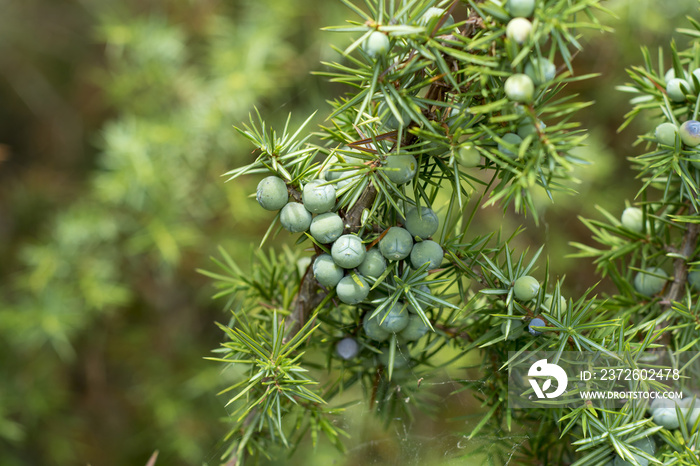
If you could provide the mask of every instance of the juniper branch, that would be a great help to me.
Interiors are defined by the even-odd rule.
[[[293,301],[290,315],[286,318],[287,332],[286,341],[294,336],[308,319],[310,315],[320,302],[319,295],[321,288],[313,275],[313,262],[321,253],[317,250],[303,277],[297,294]],[[358,200],[343,216],[345,227],[344,233],[355,233],[360,229],[362,222],[362,215],[365,210],[370,208],[376,199],[378,192],[371,179],[368,185],[360,196]],[[442,91],[446,83],[439,80],[432,83],[426,94],[435,98],[439,96],[439,100],[446,101],[446,94]],[[464,32],[470,36],[475,35],[479,28],[483,27],[483,23],[471,22]],[[435,115],[427,111],[423,113],[430,119],[435,119]],[[470,20],[478,18],[477,12],[471,12]],[[411,138],[412,134],[407,134],[405,138]],[[454,1],[452,8],[456,5]],[[396,146],[391,149],[396,150]]]
[[[681,246],[677,253],[679,256],[674,261],[673,281],[664,299],[661,303],[664,310],[670,309],[673,305],[673,303],[679,300],[684,290],[688,274],[688,262],[691,258],[697,246],[698,238],[700,231],[700,224],[693,223],[689,223],[684,234]],[[664,334],[664,343],[669,344],[671,336],[669,331]],[[670,325],[667,320],[659,324],[657,328],[664,328]],[[694,207],[690,206],[691,215],[695,213]]]

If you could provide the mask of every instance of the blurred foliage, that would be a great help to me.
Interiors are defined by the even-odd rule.
[[[329,41],[343,41],[318,29],[338,22],[340,4],[320,1],[129,1],[4,0],[0,20],[0,290],[0,465],[144,464],[154,449],[161,450],[159,464],[197,464],[218,461],[224,402],[209,395],[220,382],[217,366],[200,358],[219,341],[220,303],[210,303],[208,281],[193,272],[221,243],[245,265],[250,243],[258,242],[270,218],[243,198],[253,191],[255,180],[245,179],[225,185],[219,175],[227,168],[252,160],[247,145],[231,129],[256,104],[268,115],[304,114],[341,88],[307,74],[330,52]],[[578,116],[592,133],[585,158],[595,163],[577,170],[584,203],[560,195],[556,206],[541,198],[542,222],[517,238],[525,244],[539,244],[545,236],[553,272],[568,273],[576,295],[591,285],[594,270],[564,257],[569,239],[586,243],[588,236],[575,215],[593,216],[596,203],[618,215],[637,190],[624,158],[634,154],[635,135],[649,131],[653,124],[640,119],[619,135],[627,98],[613,89],[628,79],[623,69],[641,61],[639,43],[654,47],[668,42],[683,15],[697,10],[697,1],[612,0],[607,2],[620,19],[605,19],[618,33],[585,37],[586,52],[577,57],[577,73],[601,72],[606,78],[568,89],[598,103]],[[315,455],[317,464],[409,461],[440,462],[444,451],[473,448],[450,436],[442,418],[472,409],[473,400],[465,395],[432,418],[421,417],[396,435],[379,430],[358,406],[342,421],[355,435],[344,457],[321,444]],[[513,226],[496,206],[481,226],[486,231]],[[465,374],[446,374],[438,389],[453,391],[453,381]],[[452,422],[474,425],[479,417],[469,416]],[[310,456],[298,454],[293,461],[309,465]]]
[[[265,1],[222,5],[217,2],[169,2],[162,4],[87,2],[66,12],[53,11],[50,1],[44,14],[82,23],[88,37],[75,36],[53,45],[41,32],[36,39],[8,24],[3,42],[18,53],[8,54],[2,70],[12,93],[38,101],[23,101],[32,110],[46,113],[59,131],[80,140],[81,134],[65,126],[75,109],[62,113],[39,95],[40,86],[27,81],[25,70],[51,66],[41,54],[43,47],[67,59],[58,65],[85,73],[70,80],[93,88],[101,113],[111,116],[81,144],[95,152],[74,163],[49,162],[50,170],[42,167],[46,155],[8,139],[12,152],[3,173],[6,210],[28,217],[20,223],[10,223],[4,233],[11,248],[5,252],[2,301],[0,305],[0,440],[0,464],[142,464],[154,449],[161,448],[166,464],[195,464],[205,459],[216,442],[221,405],[206,396],[216,382],[217,368],[201,359],[212,346],[218,309],[207,300],[203,280],[193,271],[220,242],[242,252],[251,242],[229,219],[227,196],[218,180],[224,166],[245,155],[229,126],[256,104],[264,106],[301,92],[299,79],[309,74],[303,60],[319,46],[307,32],[320,29],[310,3]],[[18,25],[22,17],[42,17],[34,3],[13,4],[2,20]],[[228,193],[237,221],[246,221],[246,210],[237,211],[235,200],[243,191],[232,186]],[[23,45],[25,49],[26,67],[12,66]],[[61,82],[44,90],[59,97]],[[63,180],[55,185],[51,179],[54,170]],[[52,79],[50,73],[35,72],[42,80]],[[78,48],[84,55],[71,54],[67,46]],[[35,193],[36,202],[26,199],[26,192]]]

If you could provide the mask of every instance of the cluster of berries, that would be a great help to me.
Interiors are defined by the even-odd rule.
[[[667,272],[659,267],[648,267],[636,274],[633,284],[636,291],[642,295],[650,297],[658,294],[664,289],[669,279]],[[644,224],[643,219],[643,211],[635,207],[628,207],[623,212],[621,218],[621,224],[626,229],[635,232],[642,232]],[[688,283],[696,289],[700,290],[700,271],[693,271],[688,274]]]
[[[528,103],[532,101],[536,87],[553,80],[556,74],[556,67],[551,61],[545,58],[533,58],[525,65],[524,73],[515,73],[505,81],[505,93],[509,100],[520,103]],[[506,28],[506,37],[518,44],[523,44],[531,37],[533,25],[529,19],[534,13],[536,4],[535,0],[507,0],[506,9],[512,18]]]
[[[373,312],[368,311],[363,318],[362,325],[365,337],[377,343],[387,342],[394,335],[401,346],[394,359],[394,369],[398,369],[407,365],[410,360],[410,352],[405,349],[407,344],[418,340],[427,334],[429,328],[417,313],[415,307],[408,303],[399,302],[392,305],[385,311],[373,317]],[[351,337],[345,337],[336,343],[336,353],[345,360],[349,360],[357,356],[360,349],[356,339]],[[387,366],[390,360],[390,346],[382,346],[377,357],[380,364]],[[429,288],[425,285],[421,285],[421,292],[430,294]],[[423,301],[419,299],[419,303],[423,306]],[[420,308],[424,311],[425,307]],[[386,297],[382,296],[380,300]]]
[[[658,143],[666,146],[675,147],[678,138],[689,149],[697,149],[700,144],[700,122],[693,120],[687,120],[678,127],[676,124],[669,122],[662,123],[655,128],[655,137]],[[696,168],[700,168],[700,153],[690,157],[690,163]]]
[[[383,233],[377,247],[373,247],[367,250],[361,237],[353,234],[342,235],[333,242],[330,254],[322,254],[315,259],[313,266],[314,276],[320,284],[327,288],[335,287],[339,300],[346,304],[358,304],[366,300],[369,293],[369,287],[364,277],[379,278],[387,268],[387,261],[397,261],[406,260],[415,270],[427,264],[427,270],[435,269],[441,264],[444,254],[440,245],[429,239],[438,229],[438,217],[432,209],[422,206],[420,210],[412,207],[406,215],[404,227],[391,227]],[[354,274],[345,272],[350,270],[356,270]],[[414,242],[417,237],[420,241]]]
[[[365,300],[369,292],[369,287],[363,276],[379,277],[387,267],[387,260],[396,261],[408,259],[412,268],[417,269],[427,263],[429,270],[439,267],[444,254],[440,245],[429,239],[438,229],[438,217],[432,209],[424,206],[419,209],[411,207],[406,214],[404,227],[391,227],[382,235],[377,248],[367,250],[361,238],[354,234],[343,234],[345,225],[338,213],[328,212],[336,205],[336,188],[327,181],[315,180],[308,183],[303,188],[302,203],[288,201],[288,193],[286,185],[282,179],[275,176],[269,176],[258,183],[257,198],[261,206],[268,210],[281,209],[280,220],[284,228],[293,233],[308,231],[318,243],[331,246],[331,254],[320,254],[313,263],[314,276],[323,287],[336,288],[338,298],[345,304],[357,304]],[[358,274],[346,276],[345,271],[356,269]],[[312,213],[319,214],[312,218]]]
[[[663,291],[669,279],[667,272],[659,267],[648,267],[636,274],[633,284],[636,291],[645,296],[651,297]],[[624,228],[631,231],[639,233],[643,231],[643,211],[636,207],[628,207],[623,212],[621,218],[621,223]],[[687,279],[688,283],[696,290],[700,290],[700,271],[697,270],[689,272]]]
[[[276,176],[269,176],[260,181],[257,188],[257,201],[264,209],[272,211],[280,210],[280,222],[285,229],[293,234],[308,231],[319,244],[331,244],[341,236],[345,228],[344,222],[334,210],[336,206],[337,193],[353,179],[352,175],[357,171],[336,168],[332,162],[323,173],[325,180],[312,180],[304,185],[301,203],[289,199],[288,187],[284,180]],[[417,171],[417,162],[413,154],[388,155],[383,163],[385,174],[390,181],[398,185],[403,184],[413,179]],[[346,161],[359,163],[360,159],[347,156]]]
[[[679,144],[689,150],[700,148],[700,122],[695,120],[687,120],[679,126],[674,122],[665,122],[660,124],[655,128],[654,137],[661,146],[668,146],[672,151]],[[683,79],[676,77],[675,69],[671,68],[665,73],[666,92],[670,100],[674,102],[685,102],[688,96],[697,93],[693,80],[700,80],[700,68],[695,69],[691,72],[685,71]],[[659,293],[664,289],[669,278],[667,272],[658,267],[648,267],[636,274],[634,281],[634,288],[640,294],[651,297]],[[644,231],[643,211],[636,207],[628,207],[622,212],[621,223],[624,228],[633,232],[640,233]],[[694,271],[689,274],[688,281],[691,285],[700,288],[693,283],[697,282],[700,286],[700,272]],[[696,155],[690,157],[689,161],[695,167],[700,169],[700,152]]]
[[[293,201],[289,202],[289,194],[286,182],[277,176],[267,176],[258,184],[256,197],[258,202],[264,209],[272,211],[280,210],[280,222],[285,229],[293,233],[303,232],[310,229],[313,237],[322,243],[326,243],[329,237],[339,237],[343,230],[343,221],[337,214],[329,212],[334,208],[336,201],[336,191],[335,187],[320,180],[310,181],[304,188],[302,196],[302,203]],[[319,214],[315,219],[312,213]]]
[[[556,75],[556,66],[549,59],[542,57],[533,57],[525,64],[523,72],[514,74],[506,80],[504,87],[507,98],[513,102],[523,104],[532,102],[536,88],[552,81]],[[505,6],[512,19],[507,25],[506,34],[509,39],[522,45],[531,35],[532,24],[529,18],[533,16],[536,4],[535,0],[509,0]],[[517,132],[503,134],[497,150],[510,157],[517,158],[518,148],[527,136],[536,132],[537,128],[533,122],[524,122],[517,128]],[[362,49],[371,59],[378,60],[387,55],[392,46],[391,38],[383,31],[375,30],[366,37],[362,44]],[[454,19],[441,8],[432,7],[425,12],[418,22],[429,31],[434,31],[440,20],[444,17],[440,30],[449,32],[454,24]],[[465,167],[476,167],[481,159],[480,153],[473,146],[464,145],[455,154],[458,162]],[[382,103],[378,109],[379,113],[385,116],[387,130],[397,130],[400,124],[392,112]],[[401,110],[404,126],[410,122],[410,117]],[[547,127],[544,123],[537,121],[540,131]]]
[[[663,290],[668,279],[667,273],[662,269],[658,267],[648,267],[636,274],[633,284],[636,291],[641,294],[650,297],[657,294]],[[644,228],[643,215],[643,211],[636,207],[628,207],[623,212],[621,218],[621,223],[624,228],[630,231],[638,233],[642,232]]]
[[[518,320],[510,320],[510,329],[508,329],[508,322],[501,323],[501,331],[508,341],[514,340],[521,336],[526,329],[533,336],[539,336],[543,333],[541,329],[547,326],[544,319],[540,317],[535,317],[528,322],[527,325]],[[536,299],[540,291],[540,284],[538,280],[533,277],[528,275],[524,275],[515,280],[513,284],[513,293],[516,299],[523,302],[528,302]],[[567,304],[565,298],[561,296],[558,309],[553,308],[554,303],[552,294],[546,294],[541,306],[546,312],[556,312],[565,309]]]
[[[355,182],[359,179],[358,170],[351,167],[355,166],[367,164],[367,161],[361,158],[345,154],[342,160],[339,160],[337,155],[333,155],[321,172],[321,176],[325,179],[327,185],[334,183],[337,194],[341,194],[346,186]],[[418,165],[416,158],[410,154],[390,154],[385,157],[382,163],[382,172],[389,181],[397,185],[402,185],[412,180],[416,176]],[[350,150],[348,147],[344,147],[340,152],[346,152]]]
[[[695,69],[691,72],[683,71],[684,77],[677,77],[674,69],[672,68],[665,73],[664,80],[666,84],[666,92],[669,98],[670,99],[675,102],[685,102],[689,96],[694,100],[697,93],[693,78],[700,81],[700,68]]]
[[[556,75],[556,66],[549,59],[542,57],[534,57],[527,62],[522,73],[516,73],[507,78],[504,85],[505,94],[510,101],[523,104],[532,102],[536,88],[552,81]],[[531,36],[533,26],[529,19],[534,13],[536,4],[535,0],[509,0],[506,4],[506,9],[512,18],[506,28],[506,37],[518,44],[524,44]],[[504,134],[501,138],[503,142],[498,144],[498,151],[514,159],[518,156],[518,149],[525,138],[537,131],[535,124],[531,122],[524,122],[518,126],[516,134],[511,132]],[[540,131],[547,127],[543,122],[537,121]]]
[[[330,255],[324,254],[317,257],[313,265],[314,275],[319,283],[326,287],[335,287],[338,298],[341,302],[348,304],[357,304],[364,303],[373,307],[378,300],[380,304],[389,298],[377,290],[376,296],[370,295],[370,287],[365,277],[378,278],[387,270],[388,261],[406,261],[405,265],[417,269],[425,266],[428,270],[438,268],[442,262],[444,253],[439,244],[429,239],[437,231],[439,224],[437,215],[432,209],[423,206],[420,210],[413,208],[409,209],[405,217],[404,227],[394,226],[385,231],[377,246],[366,250],[361,238],[355,235],[343,235],[333,244]],[[404,344],[418,340],[428,332],[429,328],[418,314],[418,310],[408,302],[397,301],[375,316],[371,310],[366,313],[363,320],[364,335],[369,339],[379,343],[389,340],[392,335],[396,335],[397,343]],[[345,351],[350,344],[344,339],[339,342],[336,351],[343,359],[351,359],[357,352]],[[394,368],[399,368],[407,364],[406,351],[400,351],[398,356],[394,359]],[[384,347],[378,357],[380,364],[387,365],[389,360],[389,347]],[[430,289],[425,285],[421,285],[421,293],[430,294]],[[348,272],[353,268],[355,272]],[[423,301],[419,299],[421,306]]]
[[[687,120],[679,126],[674,122],[665,122],[658,125],[655,129],[654,136],[658,143],[665,146],[675,147],[678,140],[689,149],[697,149],[700,144],[700,122],[693,120]],[[700,67],[689,72],[684,70],[684,77],[680,78],[676,76],[675,70],[672,68],[665,73],[664,80],[666,84],[666,94],[671,101],[678,103],[686,102],[691,97],[690,101],[694,102],[697,94],[700,89],[696,89],[695,80],[700,81]],[[700,168],[700,154],[690,157],[690,163],[696,168]]]
[[[700,402],[691,397],[687,397],[680,400],[659,398],[655,399],[651,404],[649,408],[653,421],[658,425],[670,430],[677,429],[684,417],[687,423],[688,429],[692,429],[696,422],[700,416]],[[646,437],[631,444],[650,456],[654,456],[656,449],[655,441],[650,437]],[[631,466],[634,464],[617,456],[613,460],[609,461],[606,466]],[[638,466],[649,466],[649,460],[638,454],[634,453],[632,454]],[[680,419],[676,410],[677,405],[683,416]]]
[[[376,280],[386,271],[389,261],[405,261],[404,265],[417,270],[424,266],[428,270],[438,268],[442,262],[444,254],[442,247],[430,238],[436,233],[439,227],[438,215],[430,208],[425,206],[408,208],[402,226],[392,226],[380,235],[377,242],[372,238],[366,238],[371,242],[376,242],[377,246],[368,250],[362,238],[355,234],[343,234],[346,227],[342,218],[335,212],[337,192],[333,182],[338,180],[337,171],[332,168],[324,172],[325,180],[313,180],[303,186],[301,203],[291,200],[286,183],[278,176],[268,176],[259,183],[256,196],[259,203],[266,210],[280,210],[280,222],[285,229],[293,233],[307,232],[320,244],[330,247],[330,254],[324,253],[317,256],[313,262],[312,267],[314,277],[320,285],[328,289],[334,289],[339,300],[347,305],[369,304],[370,285],[366,279]],[[380,315],[370,318],[372,312],[368,312],[363,322],[364,332],[369,339],[379,342],[387,340],[394,333],[399,343],[415,341],[425,335],[428,329],[414,307],[408,303],[397,302]],[[386,166],[395,169],[385,171],[390,180],[398,184],[412,179],[416,172],[415,159],[407,163],[389,163],[403,156],[389,156]],[[343,359],[350,359],[356,356],[358,349],[356,340],[346,338],[338,342],[335,350]],[[430,294],[429,288],[423,284],[420,292]]]
[[[690,431],[700,416],[700,401],[691,397],[687,397],[679,400],[675,399],[656,398],[651,404],[649,408],[651,417],[656,424],[670,430],[678,429],[684,418]],[[646,437],[631,444],[650,456],[654,456],[656,449],[655,441],[650,437]],[[608,466],[631,466],[634,464],[617,456],[606,464]],[[649,460],[639,454],[633,453],[632,455],[636,461],[636,465],[645,466],[649,466]],[[676,407],[678,407],[683,417],[679,417]]]

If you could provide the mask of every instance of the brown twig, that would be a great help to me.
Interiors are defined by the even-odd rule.
[[[688,274],[688,262],[692,257],[697,246],[698,238],[700,231],[700,224],[689,223],[684,234],[682,244],[678,253],[682,257],[677,257],[674,261],[673,281],[664,299],[661,303],[663,309],[668,311],[673,305],[673,303],[679,300],[685,288]],[[671,333],[666,331],[662,343],[666,344],[670,343]],[[658,324],[657,328],[665,328],[670,324],[666,321]],[[691,214],[695,213],[691,207]]]
[[[313,275],[313,261],[321,254],[317,251],[302,278],[298,292],[293,301],[290,314],[286,320],[286,324],[289,331],[284,340],[285,342],[292,338],[304,325],[315,308],[319,305],[323,298],[318,292],[322,289]],[[361,223],[362,213],[365,209],[370,208],[377,196],[377,191],[371,180],[369,184],[365,189],[355,204],[347,211],[343,217],[345,228],[345,233],[353,233],[359,230]]]
[[[465,331],[461,331],[453,327],[442,324],[437,323],[432,326],[435,328],[442,331],[451,338],[457,338],[464,339],[471,342],[473,340],[469,334]]]
[[[382,366],[378,366],[376,371],[372,389],[372,391],[370,399],[370,407],[373,407],[375,403],[376,399],[377,392],[379,384],[383,370]]]
[[[375,200],[377,195],[377,190],[372,181],[370,181],[368,185],[360,196],[357,202],[344,214],[345,234],[357,232],[360,228],[362,219],[362,215],[365,209],[370,209]]]
[[[146,464],[146,466],[155,466],[159,453],[158,449],[157,451],[156,449],[151,456]]]
[[[697,245],[698,237],[700,233],[700,224],[690,223],[687,227],[679,253],[683,257],[679,257],[674,260],[674,279],[670,288],[665,298],[663,303],[666,308],[670,308],[674,302],[678,300],[683,292],[687,280],[688,270],[687,262],[691,259]]]

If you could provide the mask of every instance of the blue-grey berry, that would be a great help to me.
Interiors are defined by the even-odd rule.
[[[400,110],[401,121],[397,118],[395,114],[388,108],[384,111],[384,103],[381,103],[378,109],[378,115],[384,119],[384,126],[387,131],[397,131],[401,127],[405,128],[410,124],[411,120],[410,114],[402,108]]]
[[[266,210],[274,211],[282,209],[287,203],[289,197],[286,183],[280,178],[276,176],[268,176],[259,182],[256,193],[256,198],[259,204]]]
[[[357,267],[362,263],[366,255],[366,251],[361,239],[355,235],[348,234],[338,238],[331,248],[331,254],[336,264],[346,269],[351,269]]]
[[[473,168],[478,166],[481,161],[481,154],[476,147],[469,145],[465,145],[458,148],[455,155],[458,163],[462,166],[468,168]]]
[[[341,177],[342,172],[342,168],[336,165],[338,163],[338,159],[336,155],[332,155],[328,160],[321,171],[321,176],[327,181],[334,181]]]
[[[566,298],[560,295],[559,306],[558,308],[553,308],[553,295],[550,294],[546,296],[542,304],[543,307],[551,313],[558,313],[566,309],[567,305]]]
[[[622,226],[630,231],[639,232],[643,231],[643,212],[641,209],[634,207],[627,207],[623,212],[621,219]]]
[[[391,334],[379,326],[379,316],[370,319],[371,313],[367,313],[363,319],[363,327],[364,331],[368,338],[380,342],[385,340],[389,338]]]
[[[373,31],[365,40],[362,46],[363,50],[371,57],[374,58],[386,55],[386,54],[390,48],[390,41],[387,35],[379,31]]]
[[[522,276],[515,280],[514,287],[514,294],[517,299],[523,301],[529,301],[533,299],[538,295],[540,287],[538,280],[531,276],[525,275],[527,276]]]
[[[532,79],[526,74],[514,74],[507,79],[504,85],[505,94],[509,100],[521,103],[528,103],[532,101],[534,94],[534,84]]]
[[[644,272],[638,272],[634,280],[634,288],[641,294],[647,296],[652,296],[657,294],[662,291],[667,281],[668,276],[663,269],[656,267],[647,267]]]
[[[336,264],[330,255],[326,254],[321,254],[314,260],[313,269],[314,276],[319,283],[325,287],[330,288],[335,287],[344,275],[344,270]]]
[[[363,261],[358,267],[358,271],[364,276],[368,276],[377,278],[386,270],[387,266],[386,260],[377,248],[372,248],[367,252]]]
[[[455,131],[464,124],[466,123],[466,119],[464,118],[465,114],[469,115],[468,110],[461,110],[455,107],[450,109],[449,115],[445,122],[449,126],[455,129],[450,131]]]
[[[518,154],[517,149],[520,145],[522,141],[521,137],[514,133],[507,133],[501,137],[505,144],[501,143],[498,144],[498,150],[508,156],[512,158],[517,158]],[[516,150],[515,153],[504,144],[515,146]]]
[[[437,232],[439,225],[438,215],[431,209],[425,206],[421,206],[420,211],[416,208],[410,208],[406,214],[404,227],[412,236],[416,236],[422,239],[427,239]]]
[[[344,225],[342,219],[335,213],[329,212],[316,216],[312,221],[310,225],[310,232],[314,239],[322,244],[327,244],[331,243],[340,237],[344,229]]]
[[[302,200],[305,207],[308,211],[316,214],[328,212],[335,206],[336,198],[336,189],[330,184],[324,184],[328,182],[321,180],[313,180],[305,185],[303,189]]]
[[[351,275],[347,275],[338,282],[336,289],[336,293],[341,302],[348,304],[358,304],[366,299],[369,293],[370,287],[363,277],[358,275],[354,277]],[[360,282],[356,283],[355,277]]]
[[[535,0],[508,0],[506,4],[506,9],[512,17],[528,17],[532,15],[534,11],[535,5]]]
[[[660,124],[656,127],[655,132],[655,137],[658,142],[670,146],[674,146],[675,144],[676,136],[679,131],[675,124],[668,122]]]
[[[687,410],[680,402],[674,399],[660,398],[656,398],[652,403],[650,407],[651,413],[653,420],[656,424],[664,427],[669,430],[676,429],[680,426],[680,420],[676,412],[676,405],[678,405],[682,413]]]
[[[679,132],[682,142],[687,145],[694,147],[700,144],[700,122],[693,120],[688,120],[681,125]]]
[[[398,302],[389,307],[388,312],[386,309],[376,316],[375,318],[379,319],[380,327],[390,333],[397,333],[403,330],[408,325],[408,312],[403,302]]]
[[[380,342],[387,340],[391,335],[390,333],[383,329],[379,325],[379,320],[378,316],[374,318],[370,318],[371,312],[365,315],[363,319],[363,329],[368,338],[375,341]]]
[[[414,269],[418,269],[425,264],[428,263],[428,270],[432,270],[438,268],[442,262],[444,254],[443,250],[439,244],[431,240],[425,240],[414,245],[410,254],[411,265]]]
[[[552,62],[545,58],[541,57],[542,58],[533,58],[525,65],[525,74],[530,77],[535,85],[540,85],[552,81],[556,75],[556,67]]]
[[[410,315],[408,318],[408,322],[406,326],[398,335],[400,340],[405,341],[416,341],[421,338],[428,332],[429,328],[418,315]]]
[[[419,24],[426,25],[433,21],[437,20],[444,14],[445,10],[441,8],[437,7],[429,7],[426,11],[419,19]]]
[[[542,331],[536,329],[533,327],[545,327],[546,325],[543,319],[539,318],[533,318],[528,325],[528,330],[531,335],[536,336],[542,335]]]
[[[664,82],[667,83],[676,78],[677,77],[675,71],[674,67],[670,67],[666,72],[664,76]],[[688,73],[684,69],[683,74],[683,78],[687,81],[689,81],[689,77]]]
[[[365,164],[365,160],[360,157],[355,155],[351,155],[347,153],[341,153],[339,159],[340,161],[341,157],[345,164],[355,165],[356,166]],[[351,150],[346,146],[344,146],[345,151],[348,152]]]
[[[312,214],[305,208],[303,204],[295,202],[290,202],[282,208],[280,215],[280,222],[285,229],[292,233],[297,233],[305,231],[309,228],[312,220]]]
[[[666,91],[670,99],[675,102],[682,102],[686,100],[686,93],[689,93],[691,90],[689,83],[683,79],[674,78],[669,81],[666,86]]]
[[[389,180],[398,185],[403,184],[411,180],[415,177],[417,170],[417,162],[414,156],[409,154],[402,155],[389,155],[386,159],[385,166],[386,170],[384,172],[389,179]]]
[[[524,43],[530,35],[532,28],[532,24],[527,18],[517,17],[510,20],[506,28],[506,36],[511,40],[519,44]]]
[[[336,352],[341,358],[345,360],[349,360],[355,358],[359,352],[359,346],[356,340],[350,337],[347,337],[342,339],[336,343]]]
[[[402,260],[409,256],[413,247],[413,239],[410,233],[403,228],[397,227],[391,227],[380,241],[379,246],[380,251],[385,258],[389,260]]]

